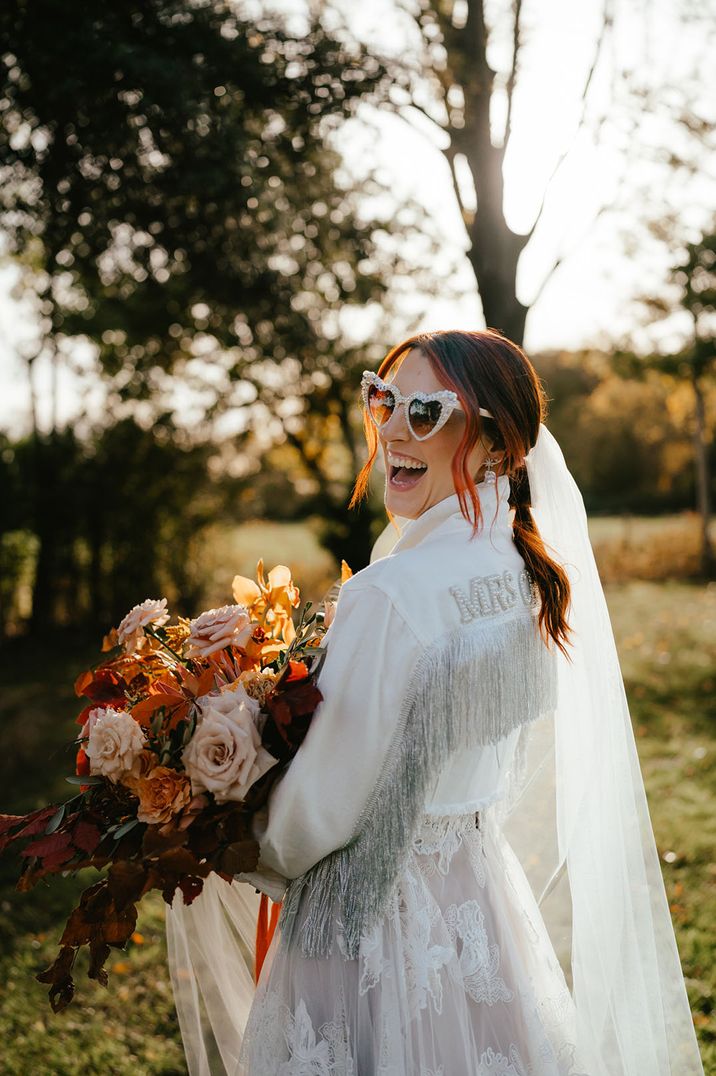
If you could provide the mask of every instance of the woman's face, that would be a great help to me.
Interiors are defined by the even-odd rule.
[[[393,514],[412,519],[416,518],[443,499],[455,493],[451,462],[463,435],[466,419],[462,411],[454,410],[445,424],[438,432],[425,440],[419,441],[412,436],[405,417],[405,407],[402,403],[378,431],[386,471],[385,506]],[[436,376],[426,356],[414,347],[400,363],[394,376],[388,375],[386,379],[406,396],[414,392],[430,393],[446,389]],[[469,469],[476,481],[480,481],[489,446],[479,441],[473,448],[468,458]],[[400,466],[405,461],[412,464],[420,464],[418,468]]]

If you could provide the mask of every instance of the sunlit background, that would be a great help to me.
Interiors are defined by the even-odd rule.
[[[134,603],[163,594],[182,617],[230,601],[233,574],[253,575],[258,561],[289,564],[304,598],[319,599],[339,576],[341,559],[360,570],[386,523],[380,474],[360,511],[347,509],[354,478],[365,457],[358,389],[362,369],[376,367],[391,345],[418,329],[497,327],[523,342],[547,388],[550,426],[584,495],[618,645],[692,1008],[708,1071],[716,1073],[714,701],[716,678],[716,589],[713,546],[716,298],[716,99],[713,88],[716,6],[712,0],[260,0],[155,0],[143,5],[67,5],[55,0],[11,0],[0,13],[0,663],[0,786],[8,791],[0,810],[25,811],[63,792],[77,672],[99,658],[100,639]],[[31,972],[45,961],[77,887],[19,902],[11,864],[0,861],[0,1036],[12,1046],[6,1072],[182,1072],[184,1065],[166,977],[159,904],[150,904],[131,952],[115,961],[113,992],[84,992],[77,1022],[52,1023]],[[487,45],[480,56],[480,11]]]

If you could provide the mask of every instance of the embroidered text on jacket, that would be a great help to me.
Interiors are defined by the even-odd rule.
[[[461,623],[466,624],[478,618],[490,616],[507,611],[515,606],[518,600],[518,592],[525,606],[529,608],[534,606],[536,599],[535,586],[528,571],[524,568],[519,574],[516,586],[514,574],[508,570],[490,575],[473,577],[469,582],[469,595],[459,587],[455,586],[449,588],[458,606],[461,616]]]

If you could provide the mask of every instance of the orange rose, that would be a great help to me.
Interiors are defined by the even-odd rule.
[[[191,785],[188,777],[168,767],[159,765],[149,770],[147,774],[134,780],[131,785],[133,792],[139,797],[139,809],[137,815],[138,821],[152,824],[168,822],[185,807],[189,804],[191,797]]]

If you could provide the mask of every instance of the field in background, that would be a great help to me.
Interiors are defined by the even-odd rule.
[[[254,578],[257,560],[263,556],[266,571],[278,562],[288,562],[305,598],[318,601],[338,576],[332,557],[319,545],[312,522],[292,524],[257,521],[234,527],[217,526],[210,531],[205,542],[204,577],[206,581],[204,596],[205,605],[220,605],[231,600],[231,581],[236,573]],[[697,576],[699,561],[699,517],[693,512],[660,517],[616,516],[592,518],[588,526],[603,581],[607,583],[636,579],[651,580],[691,578]],[[716,521],[712,536],[716,542]]]
[[[694,516],[664,520],[594,520],[591,531],[604,576],[621,580],[608,584],[607,595],[624,672],[656,836],[707,1075],[716,1076],[716,937],[716,870],[712,854],[716,839],[715,716],[716,658],[716,584],[706,588],[677,577],[692,570],[684,563],[683,548],[696,532]],[[58,1018],[49,1011],[45,990],[32,976],[51,961],[64,919],[80,887],[77,878],[39,887],[27,898],[15,892],[11,865],[0,860],[0,1040],[3,1044],[3,1076],[24,1076],[28,1071],[51,1072],[56,1076],[182,1074],[185,1070],[165,964],[161,898],[145,902],[138,930],[127,953],[119,951],[108,965],[111,976],[109,991],[87,983],[82,962],[78,970],[78,1001]],[[62,752],[78,708],[72,693],[74,675],[96,657],[96,639],[76,637],[62,639],[46,652],[20,639],[7,644],[0,659],[0,807],[5,811],[29,809],[49,796],[67,797],[63,775],[71,771],[71,758]],[[256,523],[213,535],[205,547],[206,599],[215,605],[231,601],[230,582],[236,572],[253,576],[256,560],[263,554],[267,566],[289,559],[305,597],[319,598],[336,576],[335,566],[318,548],[309,528]]]

